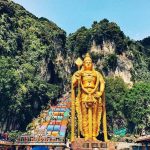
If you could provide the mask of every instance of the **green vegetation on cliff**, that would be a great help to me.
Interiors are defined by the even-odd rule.
[[[19,5],[12,2],[4,1],[0,1],[0,24],[1,28],[0,33],[0,94],[0,114],[4,117],[0,117],[1,127],[4,129],[25,129],[26,125],[30,122],[32,118],[38,115],[42,108],[47,104],[48,100],[58,97],[61,91],[59,86],[61,85],[59,74],[57,74],[57,69],[54,62],[59,51],[63,51],[66,39],[66,35],[64,31],[60,29],[57,25],[43,18],[39,19],[25,10],[24,8]]]
[[[104,19],[98,23],[97,21],[93,22],[92,27],[93,28],[88,29],[84,27],[82,27],[79,29],[74,33],[69,35],[68,40],[68,48],[77,54],[79,53],[80,55],[81,56],[87,52],[87,50],[89,50],[93,41],[97,42],[96,43],[96,45],[102,45],[104,41],[110,41],[115,43],[116,45],[116,53],[120,54],[121,53],[125,50],[127,45],[126,42],[126,38],[124,34],[117,25],[116,23],[110,22],[106,19]]]

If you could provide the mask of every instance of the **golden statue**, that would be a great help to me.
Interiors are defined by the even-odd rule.
[[[85,57],[83,62],[79,57],[76,62],[76,63],[78,67],[78,71],[75,72],[72,77],[72,83],[71,98],[72,102],[71,113],[71,141],[75,141],[75,111],[77,112],[78,124],[78,137],[80,137],[80,133],[84,136],[85,140],[98,140],[95,138],[99,135],[100,129],[100,124],[102,119],[103,125],[104,140],[107,141],[107,134],[106,119],[105,100],[104,91],[105,83],[103,78],[102,75],[93,68],[92,60],[89,54],[87,53]],[[80,66],[82,66],[81,70]],[[75,90],[78,89],[78,91]]]

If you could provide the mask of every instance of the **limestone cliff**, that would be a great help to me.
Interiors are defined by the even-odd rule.
[[[134,85],[133,84],[131,72],[131,69],[133,69],[133,64],[132,60],[131,60],[127,57],[125,52],[121,53],[123,54],[117,55],[116,54],[117,58],[117,64],[115,69],[113,70],[110,69],[107,75],[108,76],[114,76],[114,77],[116,76],[121,77],[124,81],[126,83],[130,86]],[[93,53],[95,54],[93,55],[103,55],[103,58],[102,59],[98,59],[98,60],[95,65],[98,65],[100,70],[103,69],[103,63],[101,63],[105,61],[104,58],[110,55],[115,53],[115,43],[108,41],[103,41],[102,45],[96,45],[94,40],[91,46],[90,52]]]

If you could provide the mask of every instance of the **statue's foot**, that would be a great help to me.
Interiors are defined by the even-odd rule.
[[[105,139],[106,144],[107,142],[111,142],[109,141],[111,140]]]
[[[89,140],[89,137],[85,137],[84,139],[85,141]]]
[[[95,141],[97,141],[97,138],[95,137],[91,138]]]

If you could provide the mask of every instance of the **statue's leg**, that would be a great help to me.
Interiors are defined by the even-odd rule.
[[[81,105],[82,103],[82,109],[81,107],[82,115],[82,122],[83,134],[85,135],[83,135],[85,138],[86,141],[88,138],[88,133],[89,135],[88,128],[88,111],[86,107],[85,103],[82,102]]]
[[[92,123],[93,127],[92,134],[93,140],[96,140],[98,127],[98,119],[97,121],[98,117],[98,113],[97,115],[98,110],[98,106],[97,101],[93,106],[92,113],[93,111],[92,115],[93,121]]]

